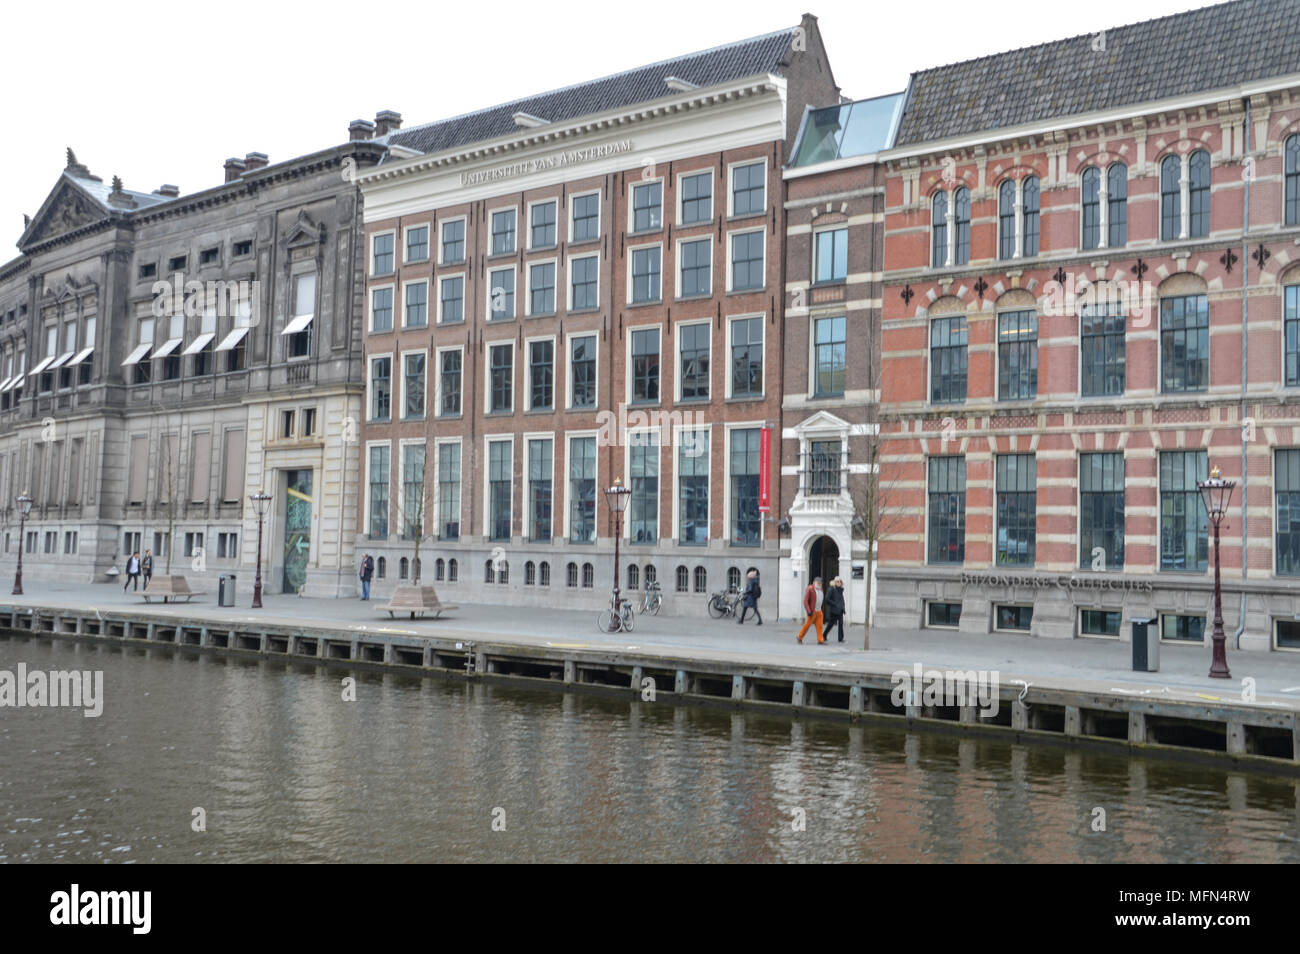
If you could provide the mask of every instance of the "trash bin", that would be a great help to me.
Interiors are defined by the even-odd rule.
[[[235,607],[235,592],[236,574],[224,574],[219,576],[218,589],[218,605],[224,607]]]
[[[1140,672],[1157,672],[1159,667],[1159,629],[1156,618],[1135,618],[1131,619],[1132,629],[1132,670]]]

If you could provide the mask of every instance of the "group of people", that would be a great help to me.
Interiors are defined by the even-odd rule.
[[[829,588],[823,589],[822,577],[816,577],[805,590],[803,601],[806,618],[797,636],[797,641],[801,644],[810,627],[815,627],[818,644],[824,644],[826,640],[825,635],[833,629],[838,629],[838,642],[844,642],[844,619],[846,610],[842,578],[838,576],[832,580]]]
[[[140,583],[141,577],[143,577],[143,590],[147,591],[153,568],[153,559],[151,550],[147,549],[142,559],[138,551],[134,551],[127,560],[126,567],[126,581],[123,588],[125,592],[129,587],[136,591],[141,590]]]

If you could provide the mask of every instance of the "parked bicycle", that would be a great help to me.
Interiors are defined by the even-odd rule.
[[[635,624],[635,614],[632,604],[624,598],[616,615],[611,608],[602,610],[597,619],[597,627],[603,633],[632,632]]]
[[[737,612],[741,601],[742,595],[740,591],[733,587],[729,587],[725,590],[712,593],[708,603],[708,611],[711,616],[718,619],[734,616]]]
[[[646,584],[646,588],[639,608],[639,612],[657,615],[662,605],[662,591],[660,585],[656,580]]]

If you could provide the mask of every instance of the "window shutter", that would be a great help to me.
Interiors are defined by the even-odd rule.
[[[139,504],[144,502],[146,487],[148,460],[148,437],[144,435],[132,436],[129,469],[130,474],[128,496],[128,503]]]
[[[192,433],[192,458],[190,492],[190,500],[196,502],[205,502],[208,498],[210,483],[211,449],[211,432],[206,432]]]
[[[244,486],[245,435],[244,429],[232,429],[225,433],[225,469],[223,497],[225,501],[242,501]]]

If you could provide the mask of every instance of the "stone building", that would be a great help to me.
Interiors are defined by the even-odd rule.
[[[245,595],[252,584],[258,525],[247,494],[263,488],[273,495],[262,553],[267,591],[336,596],[356,592],[352,526],[358,479],[355,442],[362,392],[358,314],[362,305],[363,251],[358,244],[361,211],[353,173],[375,163],[383,150],[369,141],[356,141],[275,165],[259,152],[226,162],[223,184],[183,197],[173,185],[148,193],[127,191],[116,177],[107,185],[69,152],[67,166],[19,240],[20,257],[0,267],[0,485],[5,553],[13,557],[23,545],[24,575],[33,580],[105,581],[117,576],[131,550],[153,549],[156,573],[183,572],[196,588],[211,589],[218,573],[237,572]],[[20,542],[15,498],[25,491],[36,500]]]
[[[1294,506],[1300,492],[1300,302],[1300,40],[1294,3],[1285,0],[1244,0],[913,74],[894,146],[884,154],[886,196],[881,399],[883,466],[905,491],[905,521],[881,546],[879,623],[1066,637],[1128,638],[1131,619],[1153,617],[1167,641],[1208,644],[1214,550],[1196,485],[1215,469],[1238,484],[1221,536],[1225,621],[1243,648],[1300,649],[1300,544]]]
[[[633,490],[623,528],[621,585],[634,598],[651,578],[662,584],[668,612],[702,613],[707,595],[758,567],[774,592],[780,548],[771,497],[772,431],[780,424],[785,217],[782,173],[805,106],[839,102],[814,17],[805,17],[800,26],[384,136],[390,156],[361,178],[369,255],[366,330],[367,408],[362,432],[364,489],[356,543],[378,559],[379,591],[416,575],[414,536],[421,533],[419,577],[453,596],[510,603],[604,606],[612,583],[613,539],[604,489],[618,479]]]

